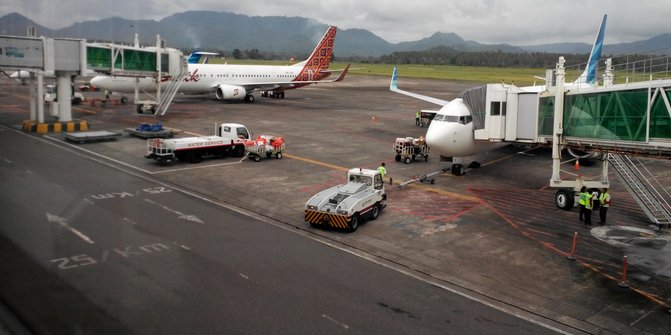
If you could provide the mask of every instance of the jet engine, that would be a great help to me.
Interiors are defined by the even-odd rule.
[[[247,97],[247,93],[245,88],[240,86],[226,85],[222,84],[217,86],[216,91],[216,98],[220,100],[242,100]]]

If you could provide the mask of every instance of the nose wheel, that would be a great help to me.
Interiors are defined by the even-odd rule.
[[[452,164],[451,169],[452,174],[457,176],[461,176],[465,174],[465,169],[463,165],[461,164]]]

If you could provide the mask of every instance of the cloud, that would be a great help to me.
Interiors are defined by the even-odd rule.
[[[176,13],[192,10],[226,11],[251,16],[297,16],[315,19],[324,24],[332,24],[344,29],[359,28],[368,30],[392,43],[422,39],[436,32],[454,32],[464,38],[484,43],[506,43],[518,45],[564,42],[580,42],[591,43],[603,14],[609,14],[606,43],[617,43],[650,38],[669,31],[667,14],[671,12],[671,3],[665,0],[649,0],[641,2],[633,2],[629,0],[574,0],[552,1],[522,0],[480,0],[464,1],[426,0],[411,2],[372,0],[365,1],[345,0],[318,1],[310,0],[285,0],[281,1],[265,0],[250,1],[228,0],[193,0],[187,1],[149,0],[140,1],[130,0],[70,1],[46,0],[9,0],[0,4],[0,16],[16,11],[49,28],[62,28],[77,22],[101,19],[116,16],[132,20],[161,19]]]

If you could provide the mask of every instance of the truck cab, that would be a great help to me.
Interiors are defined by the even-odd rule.
[[[386,195],[382,175],[376,170],[353,168],[347,172],[347,184],[334,186],[318,193],[309,199],[305,206],[305,220],[313,227],[325,225],[350,231],[355,231],[360,223],[367,219],[375,220],[386,205]]]
[[[225,123],[218,126],[216,130],[216,135],[223,138],[236,139],[250,139],[250,133],[246,127],[242,124],[230,123]]]

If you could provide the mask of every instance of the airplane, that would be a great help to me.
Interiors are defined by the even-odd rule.
[[[185,94],[203,94],[214,93],[218,100],[243,100],[247,102],[254,102],[253,91],[258,90],[275,97],[284,98],[285,90],[297,88],[316,83],[338,82],[343,80],[350,66],[348,64],[337,78],[328,81],[324,80],[332,73],[329,69],[337,27],[330,26],[307,60],[287,66],[212,64],[200,62],[200,55],[207,55],[212,53],[197,53],[190,56],[188,62],[188,74],[183,80],[178,91]],[[121,93],[131,93],[135,91],[136,79],[130,77],[96,76],[90,80],[91,84],[104,90]],[[150,77],[139,78],[137,85],[140,91],[154,90],[156,86],[154,79]],[[170,78],[161,78],[161,85],[167,85]]]
[[[397,68],[394,66],[390,87],[390,91],[442,106],[436,113],[435,117],[429,125],[425,136],[425,140],[431,151],[440,155],[442,161],[451,161],[451,173],[458,176],[464,175],[467,158],[481,152],[498,149],[511,143],[504,142],[476,141],[473,117],[470,109],[461,97],[450,101],[431,97],[399,89],[397,83],[398,79]],[[607,15],[604,16],[591,52],[587,65],[583,73],[572,83],[567,83],[565,87],[594,86],[596,82],[597,64],[601,54]],[[539,93],[546,89],[544,85],[517,88],[523,92],[532,92]],[[472,161],[470,167],[478,167],[479,163]]]

